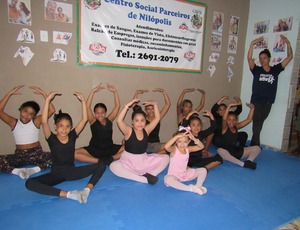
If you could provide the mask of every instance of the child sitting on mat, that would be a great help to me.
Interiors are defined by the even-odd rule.
[[[182,126],[186,127],[190,127],[192,135],[197,139],[198,139],[202,142],[207,141],[207,137],[213,134],[216,127],[216,123],[214,117],[210,111],[206,110],[203,112],[203,116],[209,117],[210,121],[210,127],[204,130],[202,130],[202,126],[200,117],[198,116],[198,112],[194,110],[194,111],[190,112],[183,120],[182,122]],[[205,156],[203,157],[202,149],[199,150],[194,152],[189,152],[189,157],[188,166],[193,167],[204,167],[208,170],[222,164],[223,160],[218,154],[209,157]],[[192,140],[189,144],[189,146],[194,146],[196,145]]]
[[[114,144],[113,141],[113,122],[117,116],[120,106],[120,102],[118,94],[116,88],[112,85],[107,84],[106,89],[114,94],[114,99],[115,105],[111,112],[107,115],[107,108],[105,104],[101,103],[97,103],[94,107],[94,115],[91,107],[92,101],[95,93],[105,89],[100,83],[91,91],[87,99],[87,109],[88,119],[92,135],[88,146],[80,148],[75,150],[75,159],[80,161],[93,163],[97,163],[99,159],[103,161],[107,166],[114,160],[120,158],[121,153],[124,149],[122,145]]]
[[[82,118],[76,127],[72,130],[72,119],[69,114],[60,112],[54,117],[56,134],[52,133],[48,121],[48,110],[50,102],[55,96],[59,94],[58,92],[51,92],[45,100],[45,104],[42,113],[42,125],[45,137],[49,145],[51,151],[53,164],[50,172],[40,176],[32,178],[26,181],[26,188],[35,192],[47,195],[58,196],[67,198],[78,201],[80,203],[86,203],[91,189],[95,186],[105,171],[106,167],[101,161],[95,164],[91,164],[78,167],[75,167],[74,161],[75,143],[78,136],[83,129],[87,121],[87,109],[85,100],[82,94],[77,92],[75,95],[81,102],[82,106]],[[73,190],[75,191],[67,191],[59,189],[54,186],[63,182],[66,181],[78,180],[86,177],[92,175],[92,176],[85,188],[81,191]]]
[[[6,113],[4,109],[11,96],[16,95],[21,95],[22,93],[18,91],[25,86],[23,84],[15,87],[6,94],[0,102],[0,119],[9,126],[13,134],[16,146],[15,152],[14,154],[0,155],[0,172],[9,173],[16,175],[23,179],[27,179],[31,175],[45,169],[51,167],[51,152],[44,152],[39,141],[39,135],[41,123],[41,115],[36,115],[39,113],[40,107],[35,101],[29,101],[25,102],[20,106],[19,111],[20,111],[18,119]],[[45,99],[47,95],[41,88],[34,86],[29,87],[33,89],[35,94],[42,95]],[[55,109],[51,103],[47,114],[50,118],[55,111]],[[25,167],[23,166],[33,165],[34,167]]]
[[[120,159],[111,163],[110,168],[115,175],[132,180],[144,183],[152,184],[152,185],[157,183],[158,179],[157,175],[166,168],[169,162],[169,156],[164,154],[147,154],[146,151],[148,144],[148,137],[160,120],[160,115],[157,104],[156,102],[144,102],[145,106],[153,105],[155,115],[153,120],[148,124],[146,124],[146,115],[139,105],[135,105],[133,108],[132,119],[132,126],[127,125],[124,121],[125,116],[129,108],[140,101],[137,99],[133,99],[125,105],[117,118],[117,124],[124,136],[125,142],[125,151],[121,155]]]
[[[206,193],[207,189],[202,186],[207,174],[207,168],[191,168],[187,166],[189,157],[189,153],[201,150],[204,146],[202,142],[198,139],[194,137],[190,131],[190,127],[184,127],[180,126],[178,131],[173,138],[171,138],[165,145],[166,152],[170,152],[170,162],[168,172],[164,179],[166,186],[169,186],[179,190],[193,192],[202,195]],[[194,180],[193,179],[197,178],[196,184],[191,184],[187,185],[182,183],[182,182]],[[189,146],[189,141],[192,141],[197,145],[193,146]]]
[[[255,171],[256,167],[256,163],[252,161],[258,156],[262,149],[258,146],[245,147],[237,146],[238,136],[238,129],[242,128],[251,122],[253,117],[254,109],[254,105],[250,103],[246,105],[250,108],[250,110],[247,119],[237,123],[237,118],[236,114],[229,112],[232,107],[236,106],[242,102],[238,102],[234,103],[230,103],[227,108],[223,116],[222,124],[221,145],[217,151],[220,156],[225,160],[229,161],[242,167],[249,168]],[[239,159],[246,158],[248,159],[244,162]]]

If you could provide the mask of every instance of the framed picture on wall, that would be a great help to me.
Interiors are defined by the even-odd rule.
[[[293,17],[290,17],[286,18],[282,18],[276,21],[274,24],[273,32],[279,32],[288,31],[292,29],[292,27]]]
[[[214,51],[220,52],[221,51],[222,41],[222,35],[218,33],[212,33],[211,38],[211,50]]]
[[[7,0],[8,10],[8,22],[11,23],[24,25],[31,26],[31,7],[30,0],[24,0],[20,1],[16,0]]]
[[[275,53],[282,52],[286,52],[286,45],[284,41],[281,37],[281,35],[287,36],[285,35],[287,34],[276,34],[274,39],[273,48],[273,52],[277,52]]]
[[[69,4],[55,1],[51,0],[45,0],[45,19],[47,20],[61,22],[68,23],[72,23],[73,14],[72,9],[72,4]]]
[[[232,35],[238,35],[239,25],[239,21],[240,21],[239,17],[235,16],[230,16],[229,34]]]
[[[269,26],[270,20],[266,20],[268,21],[263,21],[255,23],[254,26],[254,30],[253,34],[256,35],[261,34],[268,33],[269,29]]]
[[[214,11],[213,14],[213,32],[215,32],[222,33],[223,29],[224,18],[224,14],[219,12]]]
[[[238,38],[237,36],[229,35],[228,43],[227,52],[228,53],[236,54],[237,48]]]

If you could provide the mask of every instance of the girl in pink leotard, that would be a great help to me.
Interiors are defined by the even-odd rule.
[[[170,162],[168,172],[164,179],[166,186],[169,186],[179,190],[193,192],[202,195],[206,193],[207,189],[202,186],[207,174],[207,170],[204,168],[191,168],[187,166],[190,151],[197,151],[201,150],[204,146],[202,142],[194,137],[190,132],[189,127],[181,127],[180,125],[178,133],[172,137],[165,145],[166,151],[170,152]],[[181,182],[190,181],[197,178],[196,184],[191,184],[187,185]],[[196,145],[194,146],[188,146],[190,141],[194,141]]]

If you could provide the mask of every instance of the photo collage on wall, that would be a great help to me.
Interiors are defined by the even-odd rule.
[[[29,28],[25,28],[24,26],[28,27],[33,25],[35,21],[41,20],[52,21],[60,23],[73,23],[73,5],[67,2],[67,0],[61,1],[48,0],[44,0],[44,9],[38,9],[44,13],[44,18],[32,18],[32,13],[31,0],[7,0],[8,14],[8,23],[15,24],[23,26],[19,32],[17,36],[17,42],[27,44],[20,46],[14,55],[14,58],[21,56],[24,67],[25,65],[26,67],[35,54],[32,50],[34,47],[35,41],[36,39],[34,34]],[[52,31],[53,37],[53,44],[64,45],[68,45],[69,40],[72,38],[72,33],[68,32],[56,31]],[[49,58],[49,62],[58,62],[63,63],[67,62],[67,54],[63,49],[59,48],[54,48],[53,57]],[[49,42],[48,31],[40,30],[40,42]]]
[[[273,52],[273,57],[271,61],[273,66],[274,65],[280,63],[286,56],[286,52],[287,46],[284,42],[281,36],[288,36],[288,30],[289,32],[292,28],[293,21],[293,17],[285,17],[287,18],[282,18],[275,20],[274,19],[273,25],[270,25],[270,20],[261,21],[254,24],[253,34],[256,35],[254,39],[259,37],[263,37],[262,41],[258,43],[255,44],[253,48],[254,48],[258,54],[261,50],[265,49],[268,49]],[[254,60],[256,65],[260,65],[258,57]],[[271,33],[269,32],[273,32],[273,38],[270,39],[268,35]],[[272,48],[270,50],[269,48],[272,44]]]
[[[218,61],[222,47],[222,43],[223,43],[222,39],[224,24],[224,13],[223,13],[215,11],[213,13],[213,25],[211,39],[211,50],[212,52],[209,58],[209,62],[211,62],[207,70],[210,74],[210,78],[211,77],[215,74],[216,68],[215,63]],[[229,23],[228,37],[227,52],[229,54],[235,54],[237,53],[238,43],[238,37],[240,18],[236,16],[230,16]],[[227,62],[228,66],[227,73],[228,81],[230,82],[233,75],[233,72],[231,67],[229,66],[234,65],[234,56],[230,55],[229,57],[228,55]]]

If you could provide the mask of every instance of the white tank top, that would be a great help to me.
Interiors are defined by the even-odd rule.
[[[40,129],[36,127],[33,121],[34,120],[32,120],[26,124],[23,124],[18,118],[16,125],[12,131],[15,141],[16,144],[19,145],[35,143],[35,142],[39,141],[39,131]]]

